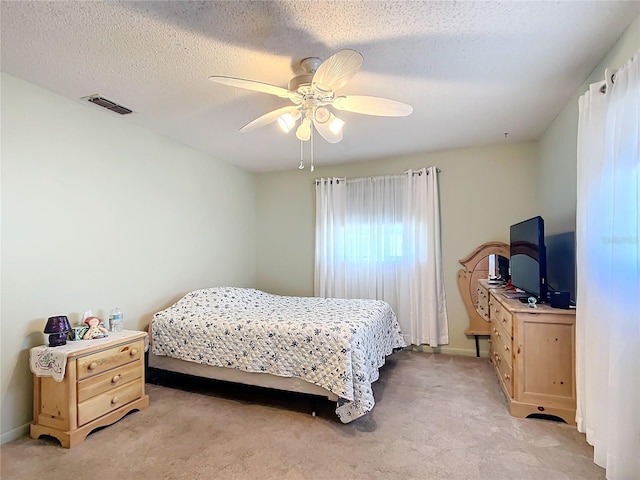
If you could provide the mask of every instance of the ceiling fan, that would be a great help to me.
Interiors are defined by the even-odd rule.
[[[293,128],[299,119],[300,123],[296,130],[296,137],[302,141],[308,141],[312,135],[312,126],[328,143],[336,143],[341,141],[343,137],[342,128],[345,122],[337,117],[333,110],[337,110],[377,116],[406,116],[412,113],[413,109],[410,105],[401,102],[379,97],[362,95],[353,95],[337,96],[336,91],[345,85],[359,70],[363,61],[362,55],[355,50],[344,49],[331,56],[323,62],[318,58],[313,57],[304,59],[299,63],[304,73],[291,79],[287,89],[266,83],[244,79],[217,75],[208,77],[211,81],[222,84],[261,92],[289,99],[294,105],[282,107],[267,113],[244,125],[239,131],[247,132],[277,121],[286,133]]]

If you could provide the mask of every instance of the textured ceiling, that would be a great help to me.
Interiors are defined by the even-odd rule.
[[[356,49],[365,56],[361,71],[338,93],[382,96],[413,105],[413,115],[400,118],[376,117],[343,112],[338,115],[346,121],[343,142],[330,145],[317,136],[314,149],[316,164],[333,164],[403,154],[473,146],[500,142],[536,140],[634,18],[640,15],[640,2],[534,1],[325,2],[287,1],[232,2],[208,1],[79,2],[1,1],[1,70],[74,100],[97,93],[135,111],[119,120],[141,125],[228,162],[256,171],[296,168],[301,148],[293,133],[285,135],[274,124],[243,134],[237,129],[270,110],[291,104],[287,99],[212,83],[206,77],[213,75],[241,77],[285,87],[298,70],[300,60],[311,55],[324,59],[342,48]],[[99,109],[106,115],[118,115],[84,101],[87,108]]]

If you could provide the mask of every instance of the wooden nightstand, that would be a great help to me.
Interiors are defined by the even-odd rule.
[[[31,348],[31,365],[34,372],[34,362],[51,370],[53,375],[61,376],[60,365],[65,369],[62,381],[56,381],[53,376],[39,376],[34,374],[34,418],[30,428],[30,436],[37,439],[42,435],[49,435],[58,439],[64,448],[69,448],[83,441],[90,432],[97,428],[114,423],[133,410],[141,410],[149,406],[149,397],[145,393],[144,354],[147,336],[145,332],[124,331],[116,333],[111,332],[104,339],[73,341],[63,346],[51,348],[44,346]]]

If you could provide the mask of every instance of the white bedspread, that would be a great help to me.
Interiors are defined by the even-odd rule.
[[[406,346],[394,312],[386,302],[375,300],[277,296],[253,289],[218,287],[191,292],[166,310],[156,313],[152,320],[153,354],[221,367],[234,368],[250,372],[263,372],[286,377],[297,377],[325,388],[340,397],[336,412],[342,422],[347,423],[371,411],[375,403],[371,384],[379,378],[378,370],[385,362],[385,357],[395,350]]]

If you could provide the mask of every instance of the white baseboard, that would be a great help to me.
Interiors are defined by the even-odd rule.
[[[0,444],[4,444],[12,441],[29,434],[30,423],[28,423],[13,429],[7,432],[2,433],[0,436]]]

